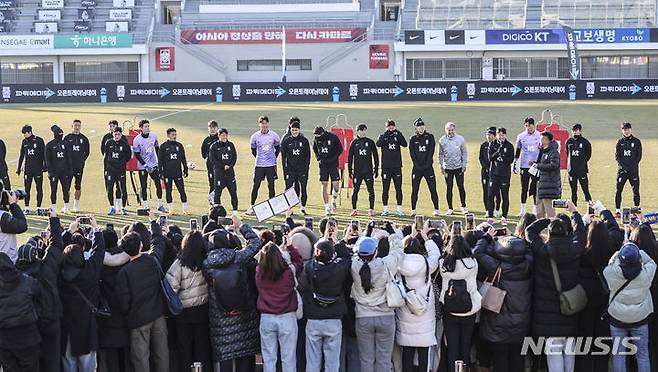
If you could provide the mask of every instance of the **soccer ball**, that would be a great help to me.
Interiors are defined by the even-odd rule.
[[[193,161],[189,161],[188,164],[188,169],[190,170],[194,170],[196,169],[196,165]]]

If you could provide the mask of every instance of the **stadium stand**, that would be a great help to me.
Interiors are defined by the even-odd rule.
[[[610,0],[594,1],[572,0],[546,0],[542,2],[541,19],[541,27],[552,27],[566,25],[577,27],[606,27],[610,28],[621,27],[641,27],[654,26],[656,22],[656,0]]]
[[[499,29],[522,28],[526,27],[526,14],[527,0],[419,0],[418,13],[416,25],[416,29]]]

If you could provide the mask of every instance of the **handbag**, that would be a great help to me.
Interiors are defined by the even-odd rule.
[[[611,316],[608,311],[609,306],[614,300],[621,291],[629,285],[632,280],[633,279],[629,279],[618,289],[610,299],[606,308],[603,312],[601,316],[601,319],[605,321],[610,322],[611,318]]]
[[[587,301],[587,295],[581,284],[578,284],[571,289],[562,292],[562,287],[556,262],[551,258],[550,258],[553,275],[556,288],[559,294],[560,302],[560,310],[563,315],[572,315],[581,311],[586,307]]]
[[[72,287],[87,305],[90,309],[93,315],[100,319],[106,319],[111,317],[112,313],[108,301],[101,296],[99,298],[99,305],[97,306],[92,303],[87,296],[84,295],[77,285],[71,284]]]
[[[406,302],[404,297],[405,293],[405,289],[403,285],[400,280],[394,277],[391,273],[388,266],[384,265],[388,274],[389,280],[387,281],[385,294],[386,296],[386,301],[389,308],[397,308],[405,306]]]
[[[179,296],[173,289],[168,281],[164,272],[157,258],[153,257],[153,258],[156,263],[161,274],[160,285],[168,307],[170,313],[175,316],[180,314],[183,310],[183,306]]]
[[[425,257],[426,270],[427,274],[426,278],[425,283],[428,283],[427,293],[424,297],[419,294],[415,289],[409,289],[407,286],[405,277],[401,274],[402,283],[405,289],[405,299],[407,308],[415,315],[422,315],[426,311],[429,304],[430,297],[430,292],[432,285],[427,282],[429,282],[430,276],[429,270],[429,266],[426,258]]]
[[[324,308],[328,307],[332,305],[338,301],[341,297],[340,295],[336,296],[332,296],[324,295],[316,293],[314,285],[314,278],[313,274],[309,274],[310,287],[314,301],[320,306]],[[311,269],[315,272],[314,264],[315,266],[315,261],[311,261]]]
[[[499,284],[502,273],[501,267],[498,267],[491,281],[491,282],[485,280],[479,289],[482,298],[481,307],[492,312],[499,314],[505,299],[506,291],[499,288],[496,284]]]

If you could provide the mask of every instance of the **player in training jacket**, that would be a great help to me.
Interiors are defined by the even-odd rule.
[[[375,142],[371,139],[367,137],[367,127],[364,123],[357,126],[356,138],[350,144],[348,156],[348,172],[353,181],[352,210],[351,216],[357,216],[358,212],[357,210],[358,194],[360,189],[361,183],[365,181],[369,196],[369,205],[368,216],[374,216],[374,204],[375,200],[374,187],[374,179],[377,178],[379,169],[379,157]]]
[[[383,188],[382,193],[382,198],[383,208],[382,215],[387,216],[389,212],[388,207],[389,192],[391,181],[392,180],[394,184],[396,196],[397,208],[396,212],[398,216],[403,216],[402,205],[403,198],[402,185],[402,166],[401,147],[407,147],[407,141],[401,132],[396,129],[396,125],[394,121],[389,119],[386,124],[386,130],[378,138],[376,145],[381,148],[381,162],[382,184]]]
[[[238,210],[238,205],[237,186],[235,172],[235,167],[237,160],[237,150],[233,143],[228,140],[228,130],[222,127],[219,131],[219,140],[214,142],[210,147],[208,155],[214,168],[214,172],[213,179],[215,180],[214,191],[214,205],[221,205],[221,195],[224,188],[228,190],[230,195],[233,214],[236,215]]]
[[[71,152],[72,168],[74,184],[74,193],[73,212],[78,212],[79,202],[81,195],[81,186],[85,164],[90,152],[90,146],[88,138],[80,132],[81,128],[81,120],[75,119],[72,124],[72,132],[66,135],[64,139],[69,145]]]
[[[8,169],[6,161],[6,155],[7,153],[5,143],[0,138],[0,182],[2,182],[2,189],[7,190],[11,190],[11,184],[10,179],[8,173]]]
[[[319,170],[323,193],[323,200],[325,207],[325,214],[329,215],[335,213],[337,200],[340,188],[340,176],[338,172],[338,168],[339,158],[343,150],[340,140],[337,135],[327,131],[322,126],[317,126],[314,131],[314,138],[313,149],[315,156],[319,163]],[[333,202],[329,204],[329,194],[332,190]],[[331,179],[331,188],[328,184]]]
[[[118,126],[118,120],[110,120],[108,123],[109,128],[109,132],[105,134],[101,140],[100,147],[101,154],[104,156],[105,154],[105,145],[107,141],[113,140],[113,134],[115,130]],[[117,187],[116,190],[117,194],[115,195],[116,199],[122,201],[122,206],[124,209],[128,199],[128,193],[126,188]],[[121,134],[121,139],[125,144],[125,146],[129,147],[128,139],[125,135]]]
[[[497,138],[490,144],[488,151],[488,155],[490,163],[489,180],[488,201],[487,205],[488,217],[492,217],[495,206],[495,200],[496,196],[500,195],[502,200],[502,212],[501,225],[505,226],[509,208],[509,193],[511,174],[511,165],[514,160],[514,147],[507,139],[507,132],[505,128],[497,128]]]
[[[45,161],[51,188],[51,207],[54,212],[56,208],[58,184],[61,184],[63,195],[64,205],[61,213],[68,212],[68,206],[70,194],[70,185],[73,173],[72,152],[68,142],[64,141],[63,136],[63,131],[58,125],[53,125],[51,129],[54,138],[46,144],[45,157]]]
[[[25,202],[25,214],[29,214],[29,207],[32,182],[34,181],[36,188],[37,208],[41,207],[43,196],[43,173],[46,169],[45,164],[45,144],[42,138],[33,134],[31,125],[24,125],[21,131],[24,137],[21,144],[20,154],[16,174],[20,175],[22,171],[24,175],[24,184],[26,193]]]
[[[572,128],[572,137],[567,140],[566,145],[569,161],[569,169],[568,171],[572,202],[577,206],[577,200],[578,182],[580,182],[586,201],[589,203],[592,199],[589,189],[588,172],[588,163],[591,158],[592,151],[591,144],[587,139],[582,136],[582,124],[574,124]]]
[[[633,188],[633,198],[634,206],[640,206],[640,185],[639,164],[642,159],[642,144],[640,140],[633,136],[631,123],[626,122],[621,125],[623,136],[616,144],[615,156],[618,166],[615,205],[618,214],[621,207],[623,189],[628,180]]]
[[[486,133],[486,140],[480,145],[479,156],[479,160],[481,167],[481,179],[483,198],[483,202],[485,210],[488,210],[488,197],[489,181],[490,163],[488,151],[491,143],[496,140],[496,132],[497,128],[492,126],[487,129]],[[501,201],[500,195],[494,195],[495,206],[493,217],[497,217],[497,214],[500,208]]]
[[[168,128],[167,133],[168,139],[159,147],[158,158],[160,171],[164,178],[165,184],[166,201],[168,205],[168,209],[170,213],[172,212],[173,202],[172,194],[173,184],[175,184],[180,196],[182,204],[182,212],[186,215],[190,213],[187,210],[187,196],[185,190],[184,180],[188,175],[188,167],[184,147],[181,143],[177,142],[177,133],[175,128]]]
[[[114,188],[116,185],[116,195],[127,195],[126,188],[126,163],[131,159],[132,155],[130,147],[127,142],[123,140],[121,127],[115,126],[113,132],[113,138],[105,142],[103,151],[104,155],[104,176],[108,199],[110,206],[108,214],[113,215],[119,210],[123,216],[127,214],[120,197],[115,198]]]
[[[426,180],[430,193],[434,209],[433,215],[439,216],[439,200],[436,188],[436,179],[433,167],[434,152],[436,145],[434,136],[425,130],[425,125],[422,119],[418,118],[414,123],[416,134],[409,139],[409,151],[413,163],[412,176],[412,189],[411,200],[412,216],[415,216],[420,184],[423,178]]]
[[[214,174],[212,162],[209,152],[211,145],[219,139],[218,131],[219,127],[217,121],[211,120],[208,124],[208,135],[203,141],[201,147],[201,154],[202,158],[206,160],[207,175],[208,179],[209,189],[209,194],[212,193],[215,188],[215,184],[213,178]]]
[[[281,157],[286,189],[294,187],[296,194],[300,195],[301,203],[301,212],[306,215],[306,205],[308,197],[307,190],[307,186],[310,163],[311,153],[309,141],[303,135],[300,130],[300,122],[293,117],[290,124],[290,134],[284,137],[281,143]]]

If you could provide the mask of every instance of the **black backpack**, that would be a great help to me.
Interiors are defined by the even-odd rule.
[[[448,285],[448,286],[444,295],[444,301],[443,308],[446,313],[466,313],[472,310],[472,303],[470,295],[468,292],[466,281],[462,279],[458,280],[450,279]]]
[[[255,309],[255,295],[249,280],[249,268],[247,264],[233,262],[227,266],[211,270],[212,285],[217,301],[219,308],[226,313],[238,313],[248,311]]]

